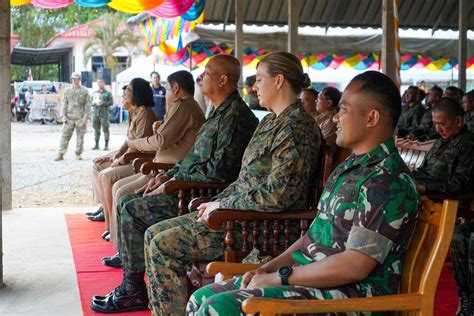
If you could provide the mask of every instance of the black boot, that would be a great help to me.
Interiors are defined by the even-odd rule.
[[[122,261],[119,253],[118,252],[114,255],[109,257],[103,257],[102,259],[102,263],[103,265],[115,268],[122,268]]]
[[[456,316],[470,316],[474,315],[474,300],[473,302],[474,296],[469,294],[465,292],[461,292],[459,296],[460,300],[459,308],[456,314]]]
[[[99,148],[99,142],[97,139],[95,142],[95,146],[91,149],[94,150],[98,150]]]
[[[105,145],[104,150],[109,150],[109,145],[108,147],[109,140],[105,140]]]
[[[110,293],[105,296],[96,296],[92,297],[90,307],[93,310],[100,313],[117,313],[133,311],[146,310],[148,309],[148,300],[146,287],[144,281],[144,272],[137,273],[125,270],[122,283]]]
[[[101,206],[96,210],[98,211],[92,212],[88,212],[87,211],[86,216],[90,217],[88,216],[93,216],[100,215],[98,214],[103,212],[103,207]]]

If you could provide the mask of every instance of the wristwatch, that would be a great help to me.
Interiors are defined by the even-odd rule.
[[[283,285],[289,285],[288,280],[289,277],[292,273],[292,268],[288,266],[282,266],[278,271],[279,276],[280,276],[282,286]]]

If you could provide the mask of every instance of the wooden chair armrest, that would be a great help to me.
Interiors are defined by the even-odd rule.
[[[221,273],[225,275],[242,275],[249,271],[257,268],[261,266],[261,264],[247,264],[237,263],[225,262],[221,262],[215,261],[217,262],[212,262],[207,265],[206,268],[207,273],[211,275],[216,275],[217,273]]]
[[[135,158],[132,162],[132,166],[135,172],[136,173],[140,172],[140,169],[141,167],[144,163],[152,161],[152,158]]]
[[[204,189],[225,189],[230,183],[212,183],[193,181],[170,180],[170,181],[165,182],[164,187],[164,192],[169,195],[179,190]]]
[[[130,153],[125,153],[123,157],[124,159],[125,164],[131,163],[134,159],[139,158],[145,158],[143,159],[151,158],[151,160],[154,158],[156,153],[154,152],[132,152]]]
[[[215,229],[220,228],[224,221],[229,221],[236,220],[253,221],[276,220],[313,220],[316,215],[316,211],[310,210],[284,211],[286,212],[259,212],[251,210],[220,209],[217,209],[210,213],[207,219],[210,228]]]
[[[147,162],[146,162],[141,165],[140,172],[145,175],[149,174],[152,172],[160,170],[164,170],[166,171],[174,167],[174,164],[161,163],[151,162],[153,161],[149,161]]]
[[[296,300],[256,298],[250,298],[245,300],[243,304],[243,311],[248,314],[254,314],[260,312],[260,315],[264,316],[268,315],[285,314],[328,313],[333,312],[366,311],[403,311],[414,310],[420,307],[423,301],[420,294],[415,293],[413,294],[401,294],[382,296],[363,298],[341,299],[321,300]]]
[[[196,210],[197,208],[200,204],[208,202],[211,200],[211,197],[199,197],[193,199],[189,202],[188,207],[189,212],[197,211]]]

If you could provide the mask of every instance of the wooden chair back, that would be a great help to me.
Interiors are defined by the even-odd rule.
[[[444,200],[443,204],[437,204],[425,197],[422,197],[422,205],[417,226],[405,256],[399,294],[364,298],[324,300],[307,300],[302,304],[302,300],[286,300],[255,298],[247,299],[243,304],[243,312],[251,314],[258,313],[265,315],[315,313],[361,311],[402,311],[402,315],[417,315],[429,316],[433,315],[433,308],[436,288],[451,240],[455,224],[458,201],[452,200]],[[248,270],[244,264],[239,265],[235,263],[219,263],[208,268],[209,273],[221,272],[225,276],[241,274]]]
[[[415,140],[405,139],[397,139],[396,146],[402,159],[409,168],[412,171],[419,167],[423,162],[427,154],[433,145],[436,140],[432,140],[424,142],[419,142]]]

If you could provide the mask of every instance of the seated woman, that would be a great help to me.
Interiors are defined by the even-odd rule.
[[[108,165],[100,171],[93,183],[96,186],[93,191],[97,193],[98,198],[104,210],[105,224],[105,231],[102,237],[107,239],[109,229],[110,219],[110,214],[112,206],[112,185],[120,179],[135,174],[132,165],[124,163],[124,154],[135,151],[128,146],[128,141],[153,135],[152,125],[156,118],[151,108],[154,104],[153,99],[153,95],[149,84],[146,80],[139,78],[135,78],[130,83],[125,91],[126,97],[126,102],[131,105],[130,114],[129,127],[127,133],[127,139],[123,144],[119,150],[108,159],[104,158],[101,162]],[[95,216],[90,219],[96,219]]]
[[[337,127],[333,120],[334,115],[336,114],[338,110],[337,107],[339,103],[341,96],[341,92],[337,88],[331,87],[325,87],[319,94],[317,98],[316,107],[318,114],[315,118],[317,123],[319,126],[323,135],[323,137],[326,142],[331,148],[331,149],[334,154],[337,148],[336,142],[336,131]]]
[[[156,155],[153,161],[159,163],[175,164],[184,158],[194,143],[198,132],[205,120],[204,114],[198,104],[193,97],[194,91],[194,80],[192,74],[187,71],[179,71],[172,74],[167,78],[166,97],[166,115],[163,123],[155,122],[153,126],[154,128],[154,135],[147,137],[128,141],[129,148],[138,151],[156,151]],[[143,192],[151,179],[151,175],[135,174],[117,181],[112,188],[112,196],[113,202],[112,213],[109,226],[110,230],[110,239],[115,245],[117,238],[117,227],[115,211],[116,211],[116,204],[120,198],[126,195]]]

